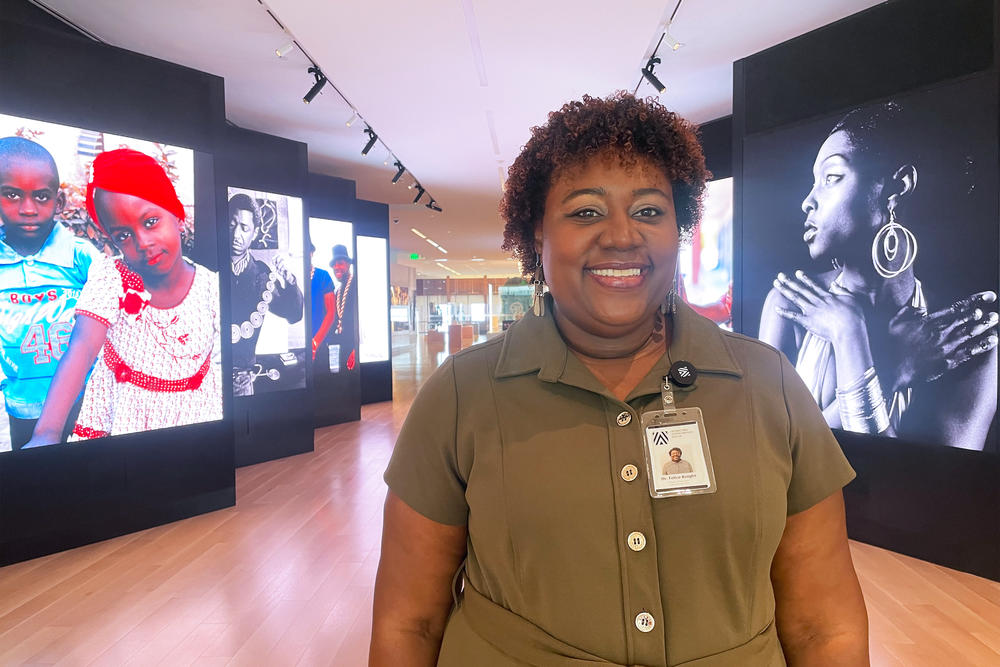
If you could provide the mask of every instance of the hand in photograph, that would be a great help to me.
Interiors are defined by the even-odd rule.
[[[802,271],[796,271],[793,278],[779,273],[773,284],[778,291],[795,309],[775,307],[775,312],[782,317],[798,324],[822,339],[832,342],[836,340],[859,340],[867,336],[863,309],[855,295],[834,281],[828,291],[821,287]]]
[[[946,373],[970,361],[973,357],[993,350],[998,344],[997,329],[1000,318],[996,312],[984,310],[997,301],[997,294],[991,291],[983,291],[955,302],[949,307],[928,315],[906,305],[889,321],[890,350],[895,353],[896,371],[894,375],[894,389],[937,380]]]
[[[274,256],[274,271],[278,278],[280,288],[283,289],[288,285],[294,285],[296,281],[295,277],[289,267],[289,257],[282,254],[278,254]]]

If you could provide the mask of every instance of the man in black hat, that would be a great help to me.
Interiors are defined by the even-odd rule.
[[[333,258],[330,264],[337,286],[335,293],[335,313],[332,326],[332,332],[329,337],[330,345],[339,345],[339,369],[353,370],[356,366],[357,328],[356,324],[357,308],[357,288],[353,268],[353,262],[345,245],[337,244],[332,249]]]
[[[235,396],[248,396],[254,394],[256,350],[260,329],[267,313],[273,313],[293,324],[303,318],[304,296],[282,255],[275,256],[273,269],[250,253],[251,245],[260,232],[261,216],[259,205],[247,194],[237,193],[229,201],[232,283],[231,303],[232,308],[233,391]]]

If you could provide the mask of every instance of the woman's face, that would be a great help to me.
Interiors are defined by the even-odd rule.
[[[649,322],[671,287],[676,267],[679,239],[671,183],[661,169],[643,157],[627,170],[621,166],[618,155],[606,153],[589,159],[582,165],[564,169],[554,174],[546,199],[543,218],[535,233],[536,245],[541,254],[545,278],[557,307],[557,314],[591,335],[611,338]]]
[[[181,223],[172,213],[152,203],[132,195],[99,191],[101,193],[95,201],[98,216],[115,246],[119,249],[129,266],[145,279],[159,279],[169,274],[182,261],[181,240]]]
[[[813,168],[814,185],[802,203],[802,209],[807,215],[803,237],[812,259],[825,258],[845,259],[853,255],[869,253],[874,230],[881,225],[882,213],[876,205],[879,186],[871,177],[862,173],[857,162],[858,155],[848,135],[841,130],[828,137],[819,150]]]

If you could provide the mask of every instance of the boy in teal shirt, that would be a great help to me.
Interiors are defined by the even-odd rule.
[[[9,422],[12,449],[19,449],[30,439],[43,405],[58,362],[67,347],[74,320],[74,309],[92,261],[99,253],[90,242],[78,237],[54,219],[66,205],[55,162],[48,150],[35,142],[19,137],[8,137],[0,139],[0,261],[0,364],[4,377],[1,384]]]

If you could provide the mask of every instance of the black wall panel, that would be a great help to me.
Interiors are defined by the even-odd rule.
[[[734,317],[737,329],[742,331],[743,284],[760,276],[746,276],[744,254],[764,241],[749,236],[744,226],[744,202],[749,184],[744,171],[745,138],[903,93],[984,73],[996,79],[998,3],[993,0],[957,0],[945,3],[927,0],[893,0],[734,63],[733,131],[735,284]],[[859,477],[844,490],[851,538],[1000,581],[1000,456],[994,453],[965,451],[941,444],[929,445],[836,431],[837,437]],[[983,229],[982,238],[995,238],[995,228]],[[756,330],[742,332],[756,336]]]
[[[228,222],[227,187],[239,187],[303,198],[303,238],[307,238],[308,204],[308,160],[306,144],[228,125],[224,134],[224,144],[216,159],[218,218]],[[235,398],[234,403],[235,460],[238,467],[314,450],[311,402],[313,376],[310,359],[306,357],[306,388],[263,393]],[[310,297],[308,280],[302,286],[306,304]],[[306,330],[310,330],[310,308],[305,308]],[[228,235],[222,247],[228,252]]]
[[[224,421],[0,455],[0,565],[99,540],[232,505],[235,501],[232,407],[229,383],[224,377]],[[0,112],[171,143],[205,153],[196,159],[197,179],[209,189],[198,193],[199,225],[225,233],[215,220],[216,206],[206,205],[214,190],[211,155],[217,152],[224,130],[224,86],[218,77],[80,38],[24,0],[0,0]],[[211,268],[219,267],[219,256],[198,258]],[[223,346],[222,367],[230,367],[228,348]]]

